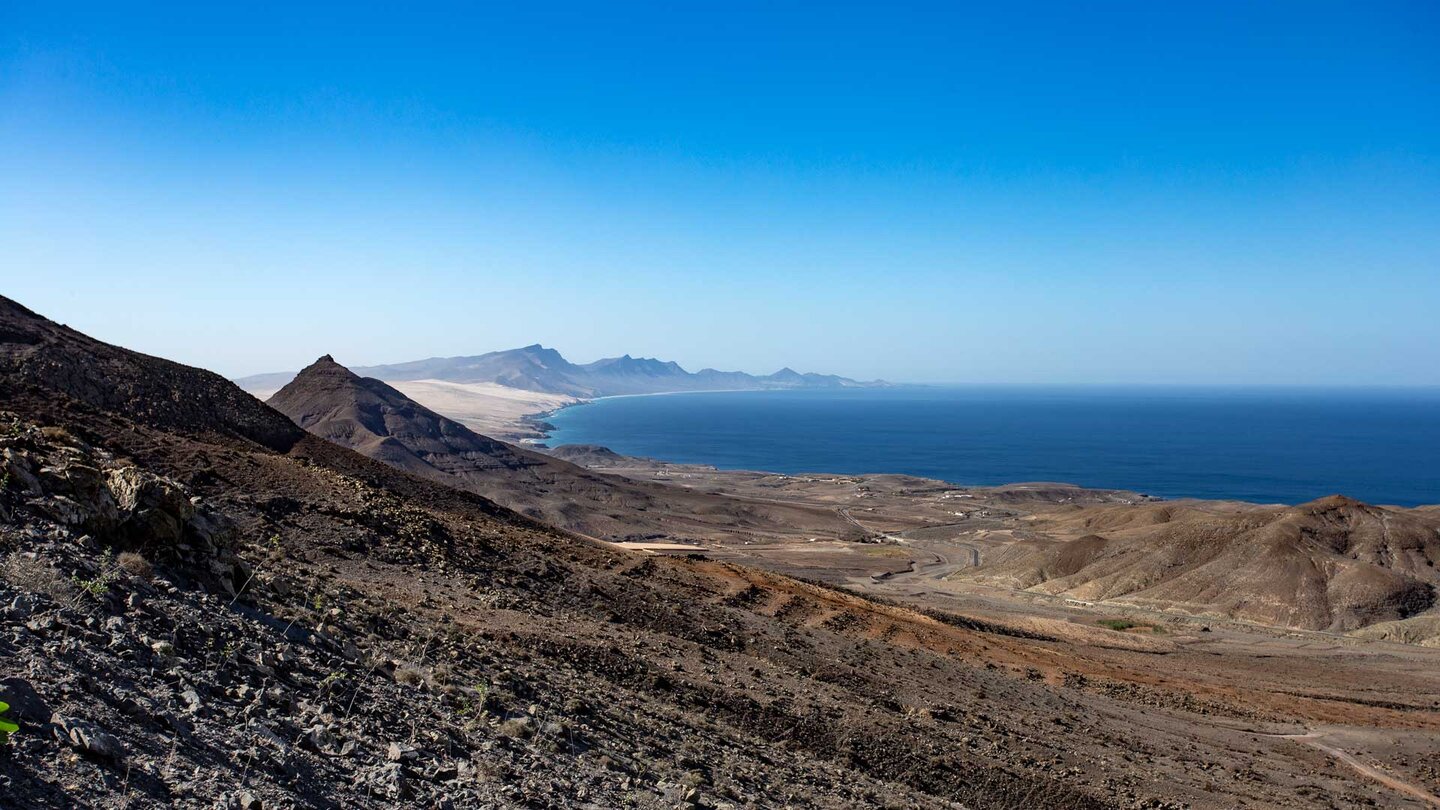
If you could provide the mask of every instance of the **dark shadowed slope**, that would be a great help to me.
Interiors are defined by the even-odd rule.
[[[427,475],[457,476],[499,469],[515,471],[547,463],[548,459],[482,436],[427,409],[379,380],[359,377],[326,355],[305,369],[267,402],[301,427],[328,440],[400,468]]]
[[[1376,507],[1337,495],[1291,508],[1196,502],[1164,503],[1122,508],[1094,507],[1037,521],[1033,528],[1046,535],[1014,544],[958,576],[1087,600],[1111,600],[1232,617],[1270,624],[1315,629],[1349,630],[1376,622],[1405,619],[1436,608],[1440,574],[1440,516],[1433,511]]]
[[[107,345],[41,317],[8,298],[0,297],[0,375],[11,388],[10,394],[54,392],[104,410],[124,413],[129,418],[151,427],[197,431],[217,431],[249,439],[278,450],[286,450],[304,435],[294,424],[217,374]]]
[[[598,473],[563,460],[490,439],[420,405],[382,381],[358,376],[326,356],[309,366],[268,402],[311,433],[396,467],[486,496],[505,506],[569,530],[615,540],[662,536],[676,538],[744,535],[749,532],[792,533],[823,531],[844,532],[845,524],[831,510],[753,502]]]

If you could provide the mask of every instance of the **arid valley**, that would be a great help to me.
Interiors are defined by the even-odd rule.
[[[0,3],[0,810],[1440,810],[1440,1],[1351,2],[890,2],[46,3]]]
[[[1033,739],[1053,745],[1045,771],[1063,773],[1079,751],[1098,763],[1109,757],[1130,775],[1106,777],[1105,788],[1142,804],[1142,796],[1182,796],[1188,806],[1307,805],[1315,801],[1422,805],[1437,802],[1440,707],[1440,621],[1433,604],[1440,510],[1371,507],[1339,496],[1296,507],[1269,507],[1237,502],[1163,501],[1135,493],[1041,483],[974,489],[905,476],[780,475],[626,458],[599,447],[562,446],[546,452],[602,478],[649,490],[635,513],[613,512],[623,529],[610,531],[589,512],[569,526],[629,550],[677,558],[731,579],[729,601],[803,628],[832,629],[904,650],[946,655],[1052,695],[1043,705],[1013,707],[1035,730]],[[322,436],[337,417],[347,441],[355,442],[353,377],[323,360],[273,403]],[[388,400],[382,431],[414,444],[413,399]],[[846,593],[917,612],[915,628],[866,614]],[[434,403],[466,423],[485,408],[489,391],[457,401],[453,391]],[[557,519],[554,510],[479,482],[477,490],[540,519]],[[792,592],[763,570],[843,590],[821,601]],[[481,421],[513,440],[537,435],[536,418],[522,414],[505,423]],[[562,470],[550,480],[556,495],[573,506],[576,494]],[[429,433],[453,446],[457,430],[435,423]],[[443,447],[426,445],[423,458],[444,470]],[[410,382],[408,390],[424,397],[442,383]],[[315,385],[305,406],[290,403],[323,370]],[[547,410],[546,394],[536,393],[533,408]]]

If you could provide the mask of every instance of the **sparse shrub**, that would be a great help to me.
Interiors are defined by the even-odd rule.
[[[398,683],[406,685],[416,686],[424,684],[426,680],[425,674],[420,669],[407,665],[396,668],[394,675],[394,680]]]
[[[321,681],[318,688],[321,692],[325,692],[338,685],[345,680],[347,674],[342,671],[332,671]]]
[[[65,428],[57,426],[45,426],[40,428],[41,435],[46,439],[54,442],[73,446],[78,444],[78,440]]]
[[[62,576],[60,572],[37,558],[31,558],[18,553],[12,553],[0,566],[0,578],[13,587],[26,592],[45,594],[57,602],[70,602],[76,595],[76,591],[72,583]]]
[[[534,729],[529,719],[525,717],[517,717],[505,721],[501,723],[498,730],[501,735],[515,739],[527,740],[534,736]]]
[[[153,577],[154,573],[153,565],[141,555],[131,552],[124,552],[118,556],[117,563],[120,568],[131,575],[147,581]]]
[[[1162,625],[1145,622],[1139,622],[1122,619],[1103,619],[1096,623],[1109,629],[1122,632],[1132,630],[1148,631],[1152,634],[1165,634],[1169,632]]]
[[[119,579],[120,571],[115,562],[114,552],[107,548],[101,555],[99,570],[93,578],[82,578],[78,575],[72,575],[71,582],[82,591],[94,598],[101,599],[107,595],[112,584]]]
[[[492,700],[489,686],[484,681],[471,686],[450,685],[443,688],[450,701],[455,707],[456,715],[473,723],[489,715],[508,715],[508,713],[498,701]]]
[[[483,703],[478,706],[476,702],[464,689],[458,689],[452,695],[456,708],[456,716],[463,718],[470,718],[475,716]]]

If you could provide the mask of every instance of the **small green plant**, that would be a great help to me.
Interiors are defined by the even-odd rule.
[[[1102,619],[1096,623],[1109,629],[1122,632],[1132,630],[1147,631],[1152,634],[1164,634],[1168,632],[1163,626],[1147,622],[1139,622],[1122,619]]]
[[[15,723],[4,718],[3,716],[10,708],[9,704],[0,700],[0,744],[6,743],[10,734],[15,733],[19,731],[19,726]]]
[[[457,713],[460,717],[470,717],[479,714],[484,708],[489,690],[487,684],[481,682],[468,689],[461,689],[456,696],[456,701],[458,706]]]
[[[77,575],[72,575],[71,582],[84,592],[97,599],[103,598],[109,591],[110,587],[119,579],[121,569],[116,565],[113,550],[107,549],[102,552],[99,570],[94,578],[82,578]]]
[[[320,682],[319,689],[323,692],[338,684],[346,678],[346,674],[342,671],[332,671]]]

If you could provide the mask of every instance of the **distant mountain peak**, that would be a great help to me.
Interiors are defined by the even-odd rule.
[[[343,379],[358,378],[351,370],[340,364],[329,354],[324,354],[299,372],[294,379],[299,380],[311,378],[332,377]]]

